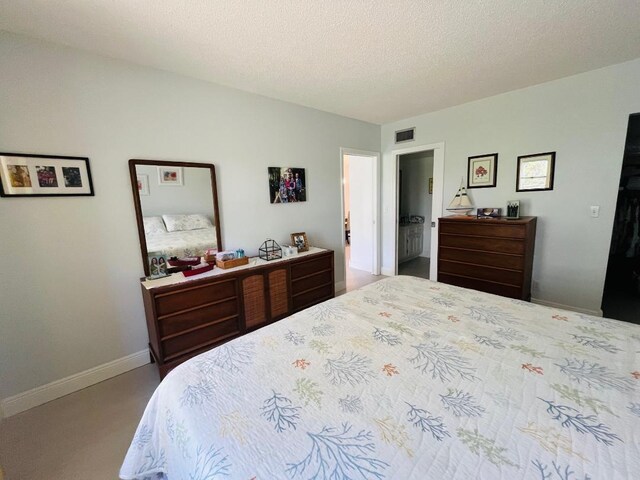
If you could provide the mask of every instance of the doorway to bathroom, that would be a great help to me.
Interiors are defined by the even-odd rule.
[[[430,279],[432,216],[433,191],[434,151],[428,150],[398,155],[398,240],[397,244],[398,274],[415,276]]]

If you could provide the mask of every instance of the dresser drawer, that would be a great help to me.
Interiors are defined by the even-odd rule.
[[[331,255],[323,255],[319,257],[306,260],[297,261],[291,265],[291,277],[292,281],[324,270],[330,270],[333,268]]]
[[[473,250],[503,253],[518,254],[522,256],[525,252],[524,240],[513,240],[505,238],[495,238],[467,236],[443,233],[441,230],[439,238],[440,240],[439,246],[444,247],[453,247]]]
[[[162,339],[168,336],[173,335],[231,316],[238,315],[238,301],[236,297],[228,300],[204,307],[200,307],[174,315],[166,316],[159,320],[159,334]]]
[[[191,287],[170,292],[155,295],[156,311],[159,317],[190,308],[208,304],[214,302],[236,296],[236,280],[221,281],[223,282],[209,283],[204,285]]]
[[[323,271],[292,281],[292,294],[295,295],[305,291],[322,285],[331,284],[333,279],[332,271]]]
[[[526,229],[524,225],[516,224],[491,224],[492,220],[483,220],[486,224],[474,222],[467,223],[462,221],[450,222],[440,222],[440,232],[445,233],[450,233],[462,235],[484,236],[491,237],[499,237],[523,239],[526,237]]]
[[[516,270],[523,270],[525,265],[525,259],[523,255],[515,255],[492,252],[481,252],[456,248],[446,247],[441,247],[439,253],[439,260],[450,260],[480,265],[513,269]]]
[[[524,298],[522,294],[522,290],[518,287],[500,284],[478,279],[442,273],[438,273],[438,281],[449,284],[481,291],[512,298],[528,300],[528,298]]]
[[[296,311],[306,308],[312,305],[331,298],[333,297],[333,284],[328,284],[302,293],[293,295],[293,310]]]
[[[164,361],[169,361],[188,353],[222,342],[227,338],[239,334],[241,331],[239,319],[236,315],[235,317],[227,320],[221,320],[214,324],[176,336],[168,338],[162,341],[164,356]]]
[[[522,282],[522,272],[520,271],[501,269],[484,266],[480,266],[446,260],[440,260],[438,266],[440,272],[446,274],[452,274],[475,278],[482,280],[487,280],[520,287]]]

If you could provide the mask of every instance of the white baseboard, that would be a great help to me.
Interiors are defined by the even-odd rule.
[[[381,274],[385,276],[395,276],[395,269],[393,268],[382,267],[381,270]]]
[[[0,413],[7,417],[14,415],[90,386],[144,365],[150,362],[149,351],[147,349],[78,373],[50,383],[4,399],[0,400]]]
[[[601,309],[595,310],[581,308],[548,301],[540,299],[531,298],[531,302],[537,304],[555,308],[567,310],[599,317],[603,317],[603,312]]]
[[[346,290],[346,281],[335,282],[335,292],[339,292],[345,290]]]

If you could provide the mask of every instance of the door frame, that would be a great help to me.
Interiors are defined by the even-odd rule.
[[[344,195],[344,156],[348,155],[370,157],[374,158],[373,173],[373,199],[372,203],[373,209],[373,244],[372,275],[380,275],[381,265],[381,228],[380,210],[381,200],[381,177],[380,173],[381,169],[381,156],[380,152],[367,151],[345,147],[340,147],[340,208],[341,216],[340,220],[341,242],[343,253],[346,246],[346,241],[344,233],[344,208],[345,204]],[[345,258],[343,254],[345,279],[348,266]]]
[[[430,269],[430,279],[437,282],[438,227],[437,219],[443,215],[444,175],[444,166],[445,146],[444,142],[430,144],[413,146],[400,149],[392,150],[391,154],[395,160],[395,167],[393,171],[394,178],[390,179],[393,185],[395,202],[395,223],[394,250],[395,261],[394,262],[394,275],[398,275],[398,253],[399,213],[399,201],[398,197],[399,189],[399,156],[407,154],[428,151],[433,151],[434,156],[433,179],[432,224],[431,228]]]

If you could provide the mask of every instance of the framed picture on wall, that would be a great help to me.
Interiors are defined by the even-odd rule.
[[[7,153],[0,153],[0,197],[74,196],[94,196],[88,157],[78,157],[29,154]]]
[[[554,173],[556,152],[546,152],[546,153],[532,154],[518,157],[517,169],[516,188],[516,192],[527,191],[536,191],[553,190],[554,184]]]
[[[468,157],[468,183],[467,188],[485,188],[496,187],[498,155],[497,152],[492,154],[488,154]]]
[[[304,168],[283,167],[268,167],[269,187],[270,203],[290,203],[305,202],[307,193],[306,184],[306,176]]]
[[[158,168],[158,177],[159,185],[164,186],[183,186],[183,172],[182,167],[168,167],[162,166]]]
[[[139,195],[147,196],[150,194],[149,187],[149,180],[148,175],[144,174],[138,174],[137,177],[137,181],[138,191]]]

